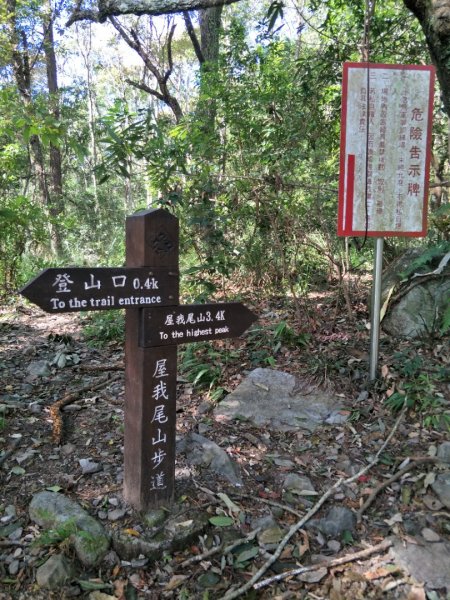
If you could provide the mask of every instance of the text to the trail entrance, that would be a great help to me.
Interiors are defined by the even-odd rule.
[[[174,271],[146,268],[83,268],[50,268],[43,271],[22,289],[21,293],[28,299],[48,312],[61,312],[103,310],[130,308],[143,308],[153,306],[166,306],[175,303],[178,296],[178,272]]]

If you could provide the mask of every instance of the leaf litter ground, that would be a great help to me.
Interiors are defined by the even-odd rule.
[[[249,297],[247,304],[261,317],[258,325],[241,339],[198,346],[191,358],[191,371],[201,365],[212,365],[203,376],[204,388],[193,385],[189,368],[182,371],[178,385],[177,435],[195,431],[218,443],[240,467],[245,485],[236,490],[211,471],[190,465],[182,454],[177,457],[177,510],[195,509],[217,518],[199,541],[158,561],[130,564],[113,560],[93,571],[84,570],[70,587],[51,592],[37,589],[34,571],[53,552],[66,552],[74,562],[71,546],[63,541],[47,546],[34,543],[43,534],[27,517],[31,495],[46,488],[70,496],[113,531],[127,531],[138,537],[143,531],[142,517],[123,504],[123,354],[121,344],[114,341],[99,349],[86,345],[77,315],[48,315],[21,303],[0,309],[1,426],[0,561],[0,598],[65,598],[73,596],[92,598],[225,598],[232,587],[241,588],[277,548],[282,538],[338,480],[359,471],[376,454],[396,420],[383,401],[405,387],[420,367],[427,393],[448,399],[450,385],[443,374],[449,365],[448,338],[410,343],[382,338],[380,354],[381,378],[374,385],[367,385],[368,330],[364,296],[354,303],[352,316],[335,309],[334,299],[325,294],[304,299],[304,319],[301,323],[284,297],[263,303]],[[328,539],[317,530],[302,527],[287,543],[261,579],[273,577],[278,573],[350,555],[377,545],[391,535],[410,540],[415,531],[428,529],[440,539],[449,539],[449,515],[430,490],[436,465],[425,463],[378,492],[353,533],[347,532],[335,539]],[[218,423],[212,417],[214,391],[221,387],[226,392],[234,390],[248,371],[259,366],[288,371],[334,389],[341,396],[350,416],[346,424],[322,427],[312,434],[302,431],[284,433],[258,429],[248,422]],[[272,582],[260,590],[241,595],[248,598],[426,598],[422,581],[414,581],[385,549],[373,555]],[[315,516],[322,516],[330,505],[343,505],[357,512],[372,493],[410,457],[427,456],[448,437],[444,428],[425,427],[421,415],[409,410],[376,466],[357,480],[336,490]],[[295,496],[283,493],[283,482],[291,471],[309,477],[318,496]],[[62,444],[55,444],[50,407],[70,392],[84,390],[63,408]],[[278,527],[263,525],[265,538],[252,536],[255,526],[274,516]]]

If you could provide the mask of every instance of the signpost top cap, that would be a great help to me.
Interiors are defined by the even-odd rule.
[[[128,216],[127,219],[138,219],[150,217],[151,218],[162,218],[170,220],[178,221],[177,217],[175,216],[166,209],[158,208],[149,208],[151,209],[146,209],[138,211],[133,214]]]

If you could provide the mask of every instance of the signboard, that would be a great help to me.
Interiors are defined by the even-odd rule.
[[[142,314],[141,345],[145,347],[169,345],[235,337],[241,335],[258,317],[241,303],[216,303],[218,304],[187,305],[165,308],[143,309]]]
[[[125,329],[125,416],[124,451],[124,496],[136,509],[143,510],[173,503],[175,480],[177,362],[177,344],[193,341],[227,338],[240,335],[258,318],[241,303],[191,305],[179,306],[179,234],[178,219],[163,209],[141,211],[126,218],[126,268],[78,268],[66,267],[45,269],[19,292],[49,313],[126,308]]]
[[[179,282],[179,276],[177,270],[144,268],[86,268],[49,268],[43,271],[20,290],[21,294],[44,310],[50,313],[80,311],[107,310],[125,308],[141,308],[156,305],[165,306],[177,303]]]
[[[390,65],[366,63],[344,63],[338,221],[338,236],[405,236],[418,237],[427,235],[427,204],[434,81],[434,66]]]

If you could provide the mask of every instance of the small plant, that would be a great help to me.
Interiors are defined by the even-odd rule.
[[[95,313],[93,313],[87,317],[84,322],[84,336],[90,346],[102,346],[112,342],[116,342],[123,343],[124,339],[124,316],[123,311],[114,310]]]
[[[73,519],[69,519],[55,528],[44,530],[34,542],[34,545],[48,547],[62,544],[64,542],[78,531],[75,521]]]
[[[422,357],[416,355],[411,358],[400,353],[393,356],[398,359],[397,371],[402,378],[397,386],[396,391],[387,398],[385,403],[393,412],[397,412],[405,405],[420,415],[424,426],[450,430],[450,414],[449,405],[439,391],[436,384],[440,381],[445,381],[448,377],[448,371],[442,368],[433,370],[432,377],[425,368],[424,361]]]

